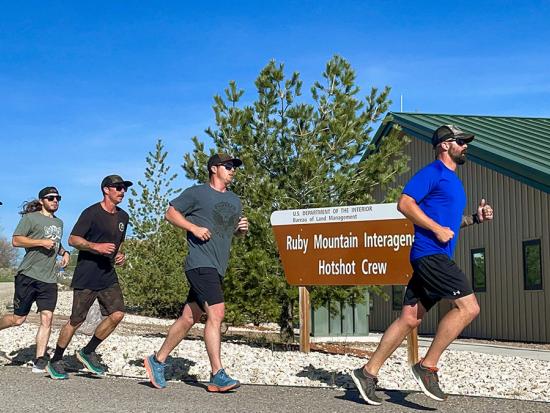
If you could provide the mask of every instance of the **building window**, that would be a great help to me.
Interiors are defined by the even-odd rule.
[[[475,249],[471,250],[472,281],[473,289],[476,292],[486,292],[486,268],[485,249],[481,248],[482,249]]]
[[[540,239],[535,240],[523,241],[523,258],[524,280],[524,286],[525,290],[542,290],[542,273],[541,250],[541,245]]]
[[[392,310],[395,311],[400,311],[402,308],[403,300],[403,296],[405,287],[402,285],[393,285],[392,288]]]

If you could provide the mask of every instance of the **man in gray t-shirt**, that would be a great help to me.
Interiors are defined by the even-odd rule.
[[[3,316],[0,320],[0,330],[23,324],[31,308],[32,304],[36,302],[37,308],[40,313],[41,321],[36,338],[36,357],[34,361],[33,372],[44,373],[47,362],[46,349],[51,330],[53,315],[57,300],[57,275],[56,260],[58,255],[62,256],[60,266],[65,267],[69,262],[70,254],[62,247],[61,242],[63,230],[63,222],[54,215],[58,209],[61,198],[56,187],[46,187],[39,192],[38,199],[25,203],[21,213],[22,217],[14,232],[12,241],[14,246],[25,248],[26,253],[17,271],[15,279],[14,306],[14,313]]]
[[[214,392],[224,392],[239,387],[240,383],[227,375],[221,364],[221,333],[220,329],[225,309],[222,285],[222,280],[227,268],[232,238],[236,234],[245,234],[248,230],[248,221],[242,214],[242,206],[239,198],[227,188],[232,181],[238,167],[242,165],[242,161],[225,154],[215,154],[208,161],[209,183],[188,188],[179,196],[171,201],[165,218],[175,226],[186,230],[189,250],[185,265],[185,273],[190,287],[188,296],[181,315],[173,324],[160,350],[154,355],[148,356],[144,361],[147,373],[153,385],[158,388],[165,387],[164,369],[166,358],[185,336],[189,330],[200,318],[204,312],[208,315],[204,335],[205,343],[212,370],[207,389]]]

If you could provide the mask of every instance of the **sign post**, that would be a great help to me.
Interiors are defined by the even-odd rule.
[[[310,352],[310,317],[311,310],[310,309],[310,299],[309,292],[308,288],[304,286],[299,286],[299,306],[300,328],[300,351],[306,353]]]
[[[393,203],[294,210],[275,211],[271,216],[271,222],[287,282],[292,285],[299,286],[300,310],[300,349],[305,352],[309,352],[310,301],[307,286],[324,285],[407,285],[412,273],[409,256],[414,236],[414,225],[397,211],[397,205]]]
[[[416,327],[407,335],[407,343],[408,363],[410,367],[418,363],[419,359],[418,342],[418,331]]]

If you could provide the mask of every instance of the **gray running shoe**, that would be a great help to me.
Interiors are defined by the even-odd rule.
[[[351,377],[359,391],[362,397],[368,404],[373,405],[379,405],[382,403],[382,399],[376,395],[375,391],[378,379],[365,374],[362,367],[357,369],[356,369],[351,372]]]
[[[59,380],[68,379],[69,377],[67,373],[65,372],[64,365],[62,360],[58,360],[56,361],[49,361],[46,367],[46,371],[50,376],[53,379]]]
[[[439,381],[437,373],[439,369],[433,368],[423,367],[420,362],[412,366],[411,370],[415,379],[421,388],[424,393],[429,397],[435,400],[440,401],[446,401],[447,395],[443,392],[439,386]]]
[[[80,350],[75,353],[76,357],[84,366],[88,371],[98,376],[106,376],[105,369],[100,365],[97,354],[94,352],[87,354]]]
[[[49,359],[44,356],[34,359],[33,363],[32,372],[35,373],[45,373],[46,371],[46,367],[48,363]]]

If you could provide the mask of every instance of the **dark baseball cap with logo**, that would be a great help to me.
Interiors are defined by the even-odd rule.
[[[111,187],[117,185],[122,184],[127,188],[133,185],[134,184],[130,181],[124,180],[121,176],[117,175],[109,175],[104,178],[101,183],[101,188],[107,187]]]
[[[207,163],[207,168],[209,172],[212,166],[220,165],[226,163],[231,163],[236,167],[238,167],[242,165],[242,161],[240,159],[236,158],[224,153],[218,153],[210,157]]]
[[[42,199],[48,196],[53,195],[59,195],[58,189],[52,186],[48,186],[40,190],[38,196],[39,199]]]
[[[450,139],[460,139],[468,143],[474,139],[474,135],[470,133],[466,133],[456,126],[452,125],[443,125],[436,129],[432,136],[432,144],[434,148],[442,142],[446,141]]]

